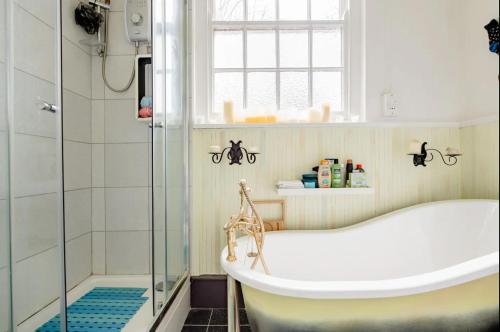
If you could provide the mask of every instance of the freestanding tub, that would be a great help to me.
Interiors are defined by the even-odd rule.
[[[240,281],[250,322],[253,332],[308,332],[357,331],[361,332],[416,331],[497,331],[499,324],[499,222],[498,201],[482,201],[473,200],[441,202],[421,205],[396,212],[347,228],[333,231],[291,231],[267,233],[263,253],[272,275],[264,274],[261,267],[251,271],[247,253],[252,244],[246,236],[238,240],[237,261],[233,263],[226,262],[227,247],[222,254],[221,262],[231,281]]]

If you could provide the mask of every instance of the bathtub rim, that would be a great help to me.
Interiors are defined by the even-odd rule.
[[[277,295],[310,299],[367,299],[409,296],[417,294],[435,291],[459,285],[499,273],[499,251],[498,251],[442,269],[408,277],[382,280],[352,281],[306,281],[294,280],[269,276],[259,272],[252,271],[240,261],[233,263],[227,262],[227,246],[221,254],[220,262],[225,272],[235,279],[248,286],[258,290]],[[385,214],[351,226],[336,230],[286,231],[279,233],[335,233],[342,232],[365,226],[379,221],[388,217],[404,213],[419,208],[454,203],[474,202],[493,203],[498,206],[499,200],[494,200],[463,199],[442,201],[420,204]],[[246,241],[246,237],[241,237],[238,241]]]

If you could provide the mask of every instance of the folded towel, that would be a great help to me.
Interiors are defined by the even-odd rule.
[[[293,180],[291,181],[279,181],[277,185],[277,188],[280,189],[304,189],[304,185],[302,181],[298,180]]]

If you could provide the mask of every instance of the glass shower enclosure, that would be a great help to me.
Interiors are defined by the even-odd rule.
[[[180,0],[150,0],[151,44],[141,48],[142,55],[151,54],[153,71],[153,117],[148,121],[138,121],[133,115],[135,86],[141,77],[137,76],[129,92],[120,94],[110,91],[102,82],[102,60],[95,47],[81,42],[88,37],[74,21],[74,10],[80,3],[91,4],[95,0],[0,0],[0,332],[77,331],[116,324],[122,331],[145,332],[169,305],[188,275],[188,119],[185,102],[185,43],[185,3]],[[118,77],[135,63],[135,54],[129,53],[119,37],[111,37],[109,43],[108,75]],[[117,321],[107,305],[91,303],[94,319],[81,310],[87,296],[115,303],[124,291],[137,305],[126,321]],[[111,36],[117,28],[124,11],[121,1],[112,1],[109,11]]]

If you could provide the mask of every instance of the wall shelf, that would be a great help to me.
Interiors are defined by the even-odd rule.
[[[376,192],[374,188],[331,188],[327,189],[277,189],[278,196],[314,196],[337,195],[372,195]]]

